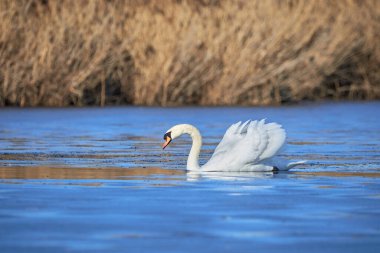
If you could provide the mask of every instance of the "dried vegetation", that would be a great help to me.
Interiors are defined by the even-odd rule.
[[[161,105],[240,105],[279,104],[305,100],[334,99],[380,99],[380,1],[373,0],[359,1],[350,0],[330,1],[319,0],[311,1],[284,0],[252,1],[227,0],[167,1],[68,0],[64,1],[46,0],[1,0],[0,5],[0,105],[37,106],[97,105],[116,104]]]

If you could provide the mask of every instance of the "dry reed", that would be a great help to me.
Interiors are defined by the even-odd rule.
[[[380,1],[372,0],[361,1],[349,0],[329,1],[325,0],[305,1],[290,0],[244,1],[211,0],[185,1],[134,1],[100,0],[96,1],[74,0],[1,0],[0,5],[0,105],[47,106],[124,104],[153,105],[238,105],[277,104],[306,100],[329,99],[380,99],[380,31]]]

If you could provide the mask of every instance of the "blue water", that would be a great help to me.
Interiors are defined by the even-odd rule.
[[[380,102],[365,103],[335,103],[278,107],[158,108],[121,107],[109,108],[23,109],[5,108],[0,111],[0,252],[380,252]],[[206,161],[229,125],[240,120],[263,118],[280,123],[286,129],[288,145],[281,156],[290,160],[309,160],[306,165],[285,173],[209,173],[197,177],[184,172],[191,139],[186,137],[176,140],[164,152],[160,146],[163,134],[174,124],[191,123],[199,128],[204,138],[201,163]]]

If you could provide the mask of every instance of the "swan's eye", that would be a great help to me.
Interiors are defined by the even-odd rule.
[[[167,134],[166,132],[163,138],[165,141],[168,136],[171,140],[171,132],[167,132]]]

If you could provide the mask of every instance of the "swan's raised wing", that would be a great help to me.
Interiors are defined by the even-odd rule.
[[[263,160],[270,158],[276,154],[284,144],[286,136],[284,129],[278,123],[270,123],[266,124],[264,119],[260,121],[248,121],[244,123],[239,122],[229,127],[222,140],[216,148],[211,158],[205,167],[244,166],[248,164],[255,164]]]
[[[282,126],[276,123],[269,123],[263,125],[263,128],[264,126],[267,137],[267,144],[265,150],[264,148],[262,152],[260,155],[259,160],[264,160],[274,156],[275,155],[279,152],[281,148],[284,144],[286,139],[286,133]]]

